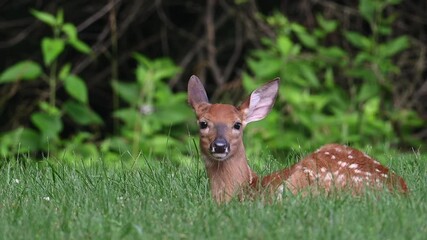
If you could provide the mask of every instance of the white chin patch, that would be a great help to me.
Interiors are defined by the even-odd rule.
[[[227,153],[211,153],[211,155],[214,159],[215,157],[215,160],[219,161],[223,161],[226,160],[227,155],[229,154]]]

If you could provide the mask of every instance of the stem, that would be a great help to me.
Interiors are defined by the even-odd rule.
[[[56,96],[57,78],[56,74],[57,66],[57,61],[55,60],[52,64],[50,69],[49,82],[49,86],[50,92],[49,97],[51,107],[56,105]]]
[[[117,24],[115,2],[112,0],[110,0],[109,3],[112,6],[109,15],[109,20],[111,32],[111,57],[112,55],[111,62],[111,77],[112,81],[118,81],[118,63],[117,59],[118,59],[117,55],[118,51],[118,45]],[[114,110],[118,109],[119,105],[119,98],[116,92],[114,90],[113,92],[113,108]],[[113,131],[117,130],[119,124],[118,119],[114,118],[113,123]]]
[[[49,91],[50,89],[49,95],[50,105],[54,107],[56,106],[56,98],[57,78],[57,69],[58,63],[57,59],[55,59],[52,64],[50,68],[49,83]],[[60,30],[58,26],[55,26],[53,30],[54,39],[59,38],[60,34]]]

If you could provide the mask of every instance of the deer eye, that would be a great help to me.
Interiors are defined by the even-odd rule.
[[[200,129],[206,129],[208,127],[208,123],[205,121],[200,121],[199,124]]]
[[[242,125],[242,123],[238,122],[236,122],[233,126],[234,129],[239,130],[240,130],[240,129]]]

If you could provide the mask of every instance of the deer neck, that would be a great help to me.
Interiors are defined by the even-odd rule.
[[[225,161],[217,161],[204,154],[206,168],[210,183],[212,196],[218,202],[228,202],[234,195],[238,195],[240,199],[243,197],[245,188],[253,185],[257,178],[257,176],[251,169],[248,164],[243,144],[235,151],[237,152]]]

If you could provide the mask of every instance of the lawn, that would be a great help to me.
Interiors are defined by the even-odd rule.
[[[15,164],[13,160],[0,166],[0,239],[346,239],[427,239],[427,155],[411,154],[398,154],[389,165],[406,179],[411,192],[408,197],[385,193],[378,195],[368,194],[362,197],[341,196],[327,197],[312,197],[286,196],[282,202],[267,204],[260,202],[232,202],[226,205],[218,206],[210,198],[207,178],[199,159],[191,166],[178,167],[166,160],[156,163],[151,160],[141,160],[143,167],[135,169],[128,167],[106,167],[102,162],[90,165],[79,163],[73,165],[61,164],[52,160],[36,163]],[[282,164],[273,159],[264,167],[255,167],[260,173],[277,168]]]

